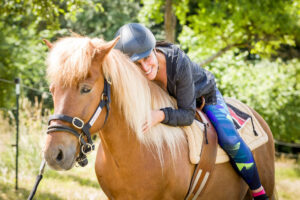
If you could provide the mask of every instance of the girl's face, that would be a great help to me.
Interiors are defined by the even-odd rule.
[[[156,78],[158,70],[158,61],[156,55],[154,51],[152,51],[149,55],[149,56],[136,61],[135,64],[136,64],[141,68],[144,73],[144,74],[148,80],[154,80]]]

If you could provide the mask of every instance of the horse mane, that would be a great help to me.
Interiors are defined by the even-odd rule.
[[[184,130],[179,127],[173,127],[160,124],[151,128],[149,132],[144,134],[142,131],[142,126],[147,119],[148,122],[151,118],[151,110],[156,110],[165,107],[176,107],[176,101],[155,83],[146,79],[139,68],[127,56],[116,49],[112,49],[105,58],[102,64],[102,68],[105,78],[111,80],[112,84],[112,94],[116,103],[123,114],[127,123],[140,141],[147,146],[155,148],[158,154],[159,159],[163,164],[163,149],[165,145],[169,150],[173,159],[177,157],[178,150],[181,142],[185,141]],[[71,85],[86,78],[95,52],[94,48],[105,44],[105,41],[96,38],[92,39],[85,37],[68,37],[62,39],[55,43],[48,57],[48,67],[47,72],[51,82],[55,81],[63,85]],[[191,131],[189,127],[184,127],[185,131]]]
[[[164,90],[152,81],[147,80],[139,68],[125,55],[118,50],[112,50],[103,62],[102,68],[106,78],[110,78],[112,82],[112,91],[114,94],[120,110],[124,115],[127,122],[140,141],[148,146],[153,146],[157,150],[160,160],[163,161],[162,156],[164,143],[167,146],[171,153],[173,158],[176,158],[176,153],[180,143],[185,140],[184,133],[181,128],[168,126],[163,124],[159,124],[151,128],[149,132],[145,133],[142,132],[142,125],[147,121],[151,120],[151,110],[157,110],[164,107],[175,107],[176,103]]]

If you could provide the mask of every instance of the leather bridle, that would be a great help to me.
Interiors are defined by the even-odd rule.
[[[91,136],[90,129],[98,118],[104,106],[106,106],[107,111],[104,122],[102,126],[104,125],[108,117],[109,113],[109,105],[111,101],[111,83],[104,78],[104,89],[101,96],[101,100],[96,110],[92,116],[86,124],[84,121],[77,117],[72,117],[62,114],[56,114],[49,117],[47,134],[54,132],[68,132],[79,138],[80,150],[79,156],[75,159],[81,167],[87,166],[88,162],[86,155],[88,153],[95,149]],[[71,123],[73,127],[66,126],[59,124],[50,126],[50,122],[53,120],[59,120]],[[80,132],[76,132],[78,131],[73,128],[74,127],[80,130]]]

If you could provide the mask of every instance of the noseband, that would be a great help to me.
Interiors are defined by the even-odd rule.
[[[104,79],[104,88],[103,92],[101,96],[101,100],[96,110],[88,122],[84,124],[84,121],[77,117],[72,117],[62,114],[56,114],[49,117],[47,134],[53,132],[68,132],[79,138],[80,150],[79,156],[75,159],[81,167],[87,166],[88,162],[86,155],[88,153],[95,149],[95,147],[92,141],[91,136],[90,129],[95,122],[99,116],[101,112],[103,107],[106,106],[107,111],[103,125],[104,125],[108,117],[109,113],[109,105],[111,101],[111,89],[110,85],[111,83]],[[52,120],[59,120],[64,121],[70,123],[73,127],[62,125],[61,124],[49,126]],[[76,132],[78,131],[73,128],[74,127],[80,130],[80,132]]]

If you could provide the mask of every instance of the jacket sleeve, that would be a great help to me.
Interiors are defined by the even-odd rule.
[[[176,83],[175,82],[177,105],[178,109],[174,109],[169,107],[160,109],[165,113],[165,119],[162,123],[172,126],[186,126],[191,125],[194,119],[196,106],[195,92],[190,59],[183,53],[182,58],[178,61],[176,73],[175,77]]]

